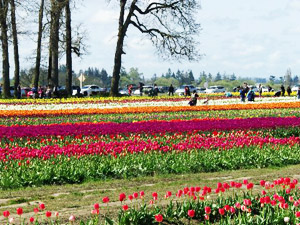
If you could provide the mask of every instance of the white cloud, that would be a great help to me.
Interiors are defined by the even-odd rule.
[[[268,59],[270,63],[274,63],[280,60],[281,58],[281,52],[280,51],[276,51],[272,53],[268,56]]]
[[[264,64],[266,63],[260,62],[254,62],[252,63],[244,64],[240,67],[246,70],[260,69],[260,68],[264,67]]]
[[[286,8],[289,10],[300,10],[300,1],[298,0],[289,0]]]
[[[109,9],[99,9],[95,14],[91,16],[90,21],[93,23],[104,23],[108,24],[115,23],[118,19],[118,15],[117,11]]]

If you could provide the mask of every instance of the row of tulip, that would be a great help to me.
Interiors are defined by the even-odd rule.
[[[211,135],[197,132],[189,133],[183,133],[161,134],[152,136],[144,135],[132,135],[127,138],[121,135],[111,136],[107,138],[104,136],[88,136],[84,137],[78,136],[75,138],[67,136],[68,137],[61,136],[56,139],[48,138],[18,140],[20,139],[9,139],[3,148],[0,147],[0,160],[21,160],[34,158],[49,159],[52,157],[57,157],[61,155],[71,157],[73,156],[98,155],[102,156],[111,155],[115,157],[130,154],[158,152],[168,153],[181,152],[188,152],[197,150],[229,150],[235,148],[243,149],[252,146],[258,146],[261,148],[264,146],[275,147],[287,145],[291,147],[300,144],[300,138],[294,136],[287,138],[275,138],[267,136],[262,136],[255,132],[245,132],[241,131],[229,133],[215,132]]]
[[[132,122],[148,120],[184,120],[211,118],[226,118],[230,119],[237,118],[268,117],[286,117],[293,116],[300,117],[300,110],[296,108],[286,108],[284,109],[263,109],[241,110],[209,111],[192,111],[172,112],[150,113],[143,113],[113,114],[106,114],[84,115],[63,115],[59,116],[39,117],[0,117],[0,126],[29,125],[63,123],[93,122],[97,121],[110,122],[115,122],[119,123],[124,122]]]
[[[296,164],[300,163],[300,151],[299,144],[283,145],[266,144],[261,146],[248,146],[242,149],[237,147],[225,151],[221,151],[214,149],[207,151],[190,150],[186,151],[173,151],[166,153],[153,150],[146,154],[140,153],[130,154],[125,151],[119,155],[112,153],[110,155],[98,154],[97,149],[91,149],[89,155],[82,155],[80,152],[73,156],[68,156],[63,153],[59,155],[54,155],[50,157],[25,159],[26,153],[23,160],[15,160],[5,159],[0,162],[0,188],[7,189],[18,188],[28,186],[38,186],[48,184],[80,183],[86,181],[95,180],[127,178],[169,174],[178,174],[193,173],[254,168],[262,168],[275,166],[279,167]],[[44,148],[35,154],[43,154]],[[78,147],[74,147],[76,152]],[[22,155],[24,153],[18,152]]]
[[[175,100],[167,100],[145,101],[124,102],[120,102],[86,103],[81,103],[75,104],[71,103],[59,104],[42,104],[18,105],[20,104],[14,105],[13,104],[7,105],[0,105],[0,110],[43,110],[61,110],[84,109],[96,109],[115,108],[142,107],[153,106],[151,107],[168,106],[170,107],[175,106],[188,106],[188,99],[177,99]],[[295,102],[295,97],[290,97],[270,98],[264,97],[266,98],[259,98],[254,102],[250,104],[270,103],[277,102],[275,103],[283,102],[287,103],[288,102]],[[241,104],[245,104],[237,98],[232,98],[228,99],[218,99],[206,101],[206,105],[224,105]]]
[[[296,101],[294,102],[281,102],[263,103],[255,104],[257,103],[241,104],[215,105],[201,105],[192,107],[188,106],[163,106],[131,107],[107,108],[99,109],[95,109],[91,108],[85,109],[47,110],[1,110],[1,114],[0,117],[27,117],[42,116],[46,117],[50,116],[69,115],[80,115],[84,114],[88,115],[97,114],[116,114],[139,113],[151,113],[170,112],[193,111],[202,111],[225,110],[240,110],[263,109],[277,109],[296,108],[300,108],[300,101]]]
[[[300,193],[297,179],[287,177],[281,178],[271,181],[260,180],[258,184],[248,180],[230,181],[219,183],[214,187],[204,186],[187,186],[180,189],[175,192],[167,191],[165,194],[156,192],[148,193],[141,191],[130,194],[120,193],[118,199],[121,205],[117,219],[109,218],[109,209],[113,203],[108,195],[101,198],[101,203],[97,202],[91,207],[91,213],[90,218],[86,221],[81,221],[80,224],[118,224],[122,225],[133,224],[188,224],[192,223],[219,224],[263,224],[267,225],[272,224],[300,224]],[[47,211],[44,203],[39,203],[27,217],[23,215],[23,208],[17,208],[15,213],[7,210],[3,212],[3,217],[10,225],[16,222],[14,215],[18,218],[20,224],[40,224],[44,223],[57,224],[65,223],[67,219],[60,219],[60,212],[55,212]],[[68,222],[71,224],[81,220],[73,215],[68,217]]]
[[[231,119],[198,119],[186,121],[143,121],[131,123],[89,123],[67,124],[38,125],[20,126],[16,126],[8,127],[4,126],[0,127],[0,138],[23,137],[55,136],[59,135],[63,136],[72,135],[72,136],[79,135],[101,135],[127,133],[154,133],[196,131],[224,130],[253,129],[261,129],[283,127],[300,127],[300,117],[281,117],[273,118],[275,117],[266,118]]]

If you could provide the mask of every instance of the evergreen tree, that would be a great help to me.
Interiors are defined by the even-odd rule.
[[[236,80],[236,76],[234,72],[230,77],[231,82],[232,81],[235,81]]]
[[[214,81],[218,81],[222,80],[221,74],[218,72],[216,76]]]
[[[169,67],[167,74],[166,72],[165,78],[170,78],[172,76],[172,72],[170,68]]]
[[[188,73],[189,84],[195,81],[195,79],[192,71],[191,69]]]

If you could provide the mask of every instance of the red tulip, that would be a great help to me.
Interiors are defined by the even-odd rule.
[[[128,205],[123,205],[122,207],[124,211],[127,211],[129,209]]]
[[[250,205],[252,204],[250,199],[244,199],[243,203],[244,201],[244,205],[248,206],[252,206]]]
[[[129,195],[128,198],[131,202],[133,198],[133,196],[131,195]]]
[[[94,205],[94,209],[98,210],[100,207],[98,203],[95,203]]]
[[[157,192],[153,192],[152,195],[154,200],[157,200],[158,196]]]
[[[143,198],[145,194],[144,191],[140,191],[140,197]]]
[[[272,206],[275,206],[277,204],[276,200],[273,200],[270,202]]]
[[[30,223],[33,223],[34,221],[34,217],[30,217],[29,219]]]
[[[219,210],[218,210],[220,215],[224,215],[225,214],[225,210],[223,208],[219,208]]]
[[[155,218],[156,222],[161,223],[163,220],[163,216],[160,214],[156,215],[155,214]]]
[[[44,203],[40,203],[42,204],[39,204],[39,208],[42,210],[46,209],[45,208],[45,204]]]
[[[188,216],[192,218],[195,216],[195,211],[193,210],[188,210]]]
[[[4,211],[3,214],[3,216],[7,218],[8,216],[9,218],[10,212],[8,211]]]
[[[23,209],[21,208],[17,208],[16,210],[18,215],[21,216],[23,213]]]
[[[110,199],[108,198],[110,197],[105,197],[102,199],[103,203],[108,203]]]
[[[248,190],[253,188],[254,184],[253,183],[249,183],[248,182],[247,187]]]
[[[230,210],[230,206],[229,205],[225,205],[224,208],[227,212],[228,211]]]
[[[51,218],[52,213],[49,211],[48,210],[45,214],[45,216],[49,218],[50,216]]]
[[[295,215],[298,219],[300,216],[300,211],[296,211],[298,212],[295,212]]]
[[[211,208],[208,206],[207,205],[204,209],[206,214],[210,214],[211,212]]]
[[[137,199],[139,195],[138,194],[136,191],[134,194],[133,192],[133,196],[136,200]]]
[[[209,220],[209,215],[205,215],[204,218],[205,220]]]
[[[119,199],[122,203],[126,198],[126,197],[125,193],[121,193],[119,196]]]

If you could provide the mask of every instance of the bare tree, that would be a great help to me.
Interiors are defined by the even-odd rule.
[[[43,24],[44,8],[45,0],[41,0],[40,5],[39,13],[38,30],[38,36],[36,54],[36,60],[34,76],[34,86],[36,89],[37,90],[39,82],[40,73],[41,57],[42,40],[43,32]]]
[[[111,96],[118,96],[118,90],[122,57],[125,53],[123,49],[124,40],[129,26],[132,25],[148,37],[156,48],[159,54],[167,58],[171,58],[179,60],[185,58],[189,60],[196,60],[200,58],[196,47],[197,43],[194,39],[200,29],[200,25],[196,23],[194,16],[196,11],[199,7],[197,0],[158,0],[154,1],[142,0],[120,0],[120,6],[119,23],[117,44],[115,53],[113,74],[111,86]]]
[[[10,97],[10,89],[9,70],[9,57],[8,44],[8,40],[7,29],[8,31],[7,24],[7,19],[9,4],[8,0],[0,0],[0,20],[1,30],[1,34],[2,54],[2,67],[3,87],[3,97],[6,98]]]

